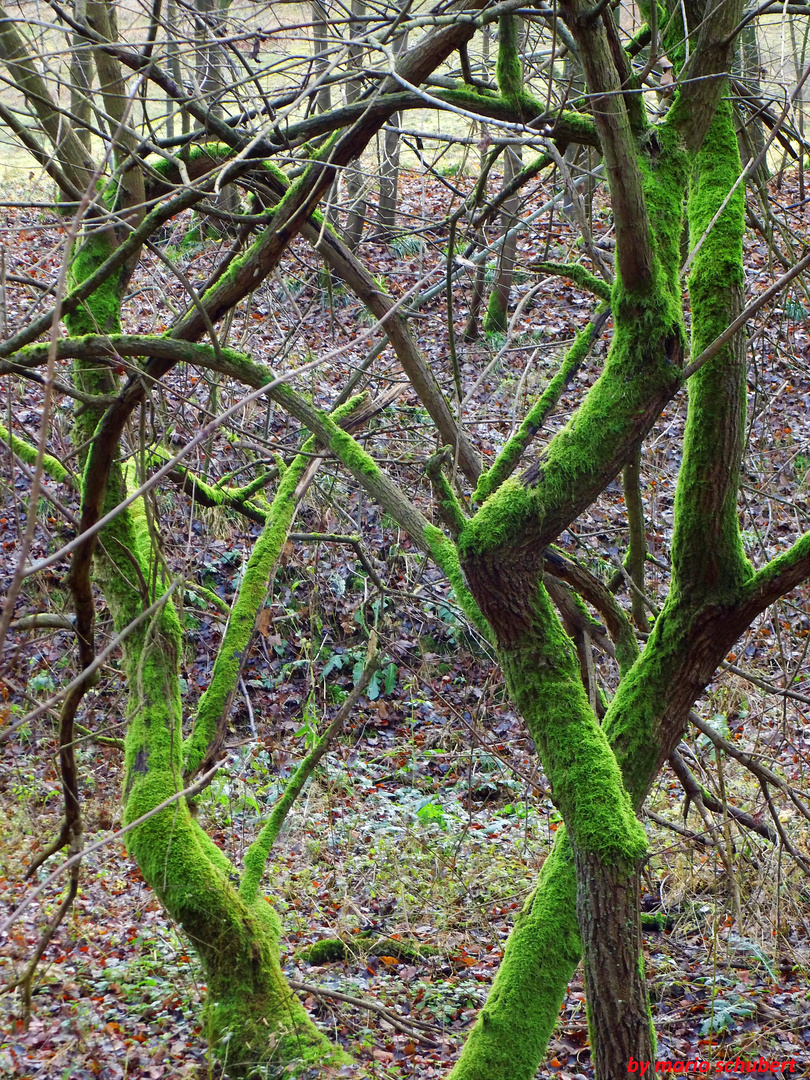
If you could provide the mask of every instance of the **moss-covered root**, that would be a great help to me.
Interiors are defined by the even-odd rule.
[[[558,1018],[563,995],[580,959],[581,947],[576,916],[576,878],[572,851],[562,826],[558,831],[553,849],[543,866],[536,891],[529,899],[517,919],[487,1001],[466,1041],[460,1057],[447,1080],[502,1080],[534,1077]]]
[[[405,962],[416,962],[443,954],[441,949],[420,942],[383,937],[371,932],[361,932],[348,941],[338,938],[329,938],[318,941],[298,951],[295,955],[295,959],[313,965],[320,965],[353,959],[359,956],[392,957]]]

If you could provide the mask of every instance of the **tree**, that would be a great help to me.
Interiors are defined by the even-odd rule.
[[[235,1074],[258,1065],[339,1068],[348,1060],[315,1026],[284,980],[277,953],[281,924],[259,886],[288,798],[260,832],[240,873],[200,827],[183,793],[216,767],[241,666],[309,473],[311,457],[330,454],[444,571],[469,618],[494,644],[510,693],[525,718],[565,823],[510,940],[497,981],[452,1075],[456,1078],[530,1078],[542,1057],[569,978],[583,957],[597,1076],[623,1076],[629,1059],[654,1058],[639,928],[639,874],[646,855],[645,833],[636,816],[660,769],[679,744],[691,709],[735,640],[765,608],[810,576],[810,533],[757,568],[743,549],[737,505],[744,440],[746,375],[743,270],[744,189],[727,79],[743,20],[742,1],[686,3],[686,37],[679,5],[650,7],[646,31],[623,42],[610,6],[565,0],[559,16],[538,8],[538,19],[551,24],[551,76],[558,39],[581,66],[588,94],[575,108],[534,97],[520,73],[516,4],[455,6],[441,14],[413,14],[413,29],[429,29],[398,57],[389,40],[411,28],[407,8],[390,25],[354,6],[343,19],[353,36],[333,65],[350,79],[346,105],[330,109],[328,68],[318,52],[311,82],[280,91],[237,44],[250,41],[257,56],[267,30],[248,18],[225,35],[223,9],[213,30],[233,57],[234,82],[208,101],[205,86],[177,81],[176,26],[164,27],[158,10],[129,26],[145,33],[142,49],[121,43],[107,0],[95,0],[74,15],[58,6],[45,43],[72,41],[85,62],[70,105],[63,103],[13,17],[0,19],[0,56],[20,104],[3,105],[0,117],[56,183],[66,226],[66,254],[55,306],[18,326],[0,348],[3,373],[45,380],[46,404],[39,447],[4,433],[14,452],[34,467],[33,505],[45,476],[70,482],[70,473],[46,449],[50,401],[61,392],[77,401],[73,433],[81,511],[76,539],[27,568],[32,521],[2,620],[7,632],[22,579],[71,555],[68,574],[80,671],[61,702],[60,734],[66,822],[49,851],[82,851],[82,822],[73,749],[75,717],[98,665],[95,588],[103,598],[123,651],[128,693],[124,798],[132,852],[146,879],[193,943],[206,969],[210,1037]],[[543,168],[558,164],[569,143],[599,148],[615,227],[615,279],[611,286],[582,264],[538,262],[536,268],[590,290],[600,305],[519,427],[486,470],[431,372],[400,308],[317,211],[341,170],[351,168],[385,124],[426,104],[544,138],[547,148],[479,211],[477,229]],[[439,529],[350,433],[381,406],[344,388],[328,413],[289,387],[300,368],[281,375],[227,340],[258,285],[273,273],[299,234],[375,316],[445,446],[427,465],[444,528]],[[605,584],[554,544],[623,469],[630,508],[640,447],[666,405],[687,385],[690,400],[676,497],[670,590],[641,653],[627,616]],[[180,686],[181,627],[149,492],[170,474],[199,500],[240,510],[261,523],[192,733],[183,740]],[[164,227],[188,209],[230,221],[237,237],[196,287],[184,276],[188,304],[163,333],[134,333],[128,307],[132,278]],[[244,405],[265,398],[277,404],[310,432],[295,458],[242,489],[207,484],[184,464],[187,454]],[[170,422],[154,445],[145,436],[155,400],[181,365],[225,378],[243,389],[175,455],[168,447]],[[568,422],[517,475],[532,442],[610,316],[613,336],[601,373]],[[607,703],[589,671],[588,604],[600,614],[613,641],[622,681]],[[471,75],[467,48],[481,28],[498,20],[497,87]],[[160,138],[149,113],[158,92],[190,120],[187,134]],[[642,91],[664,54],[675,70],[675,92],[648,104]],[[365,19],[364,46],[380,60],[357,97],[357,23]],[[628,563],[637,588],[644,586],[638,499]],[[239,185],[249,202],[236,214],[215,199],[226,185]],[[681,275],[683,230],[688,229],[688,333]],[[289,788],[291,799],[315,764],[314,750]],[[457,52],[463,78],[458,82],[440,70]],[[805,258],[791,267],[773,294],[806,267]],[[56,364],[72,360],[70,382],[56,378]],[[455,251],[449,244],[447,282],[452,289]],[[279,477],[271,500],[255,497]],[[639,75],[632,58],[650,47]]]

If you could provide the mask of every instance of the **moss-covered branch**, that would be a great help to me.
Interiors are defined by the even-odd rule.
[[[249,649],[257,618],[265,600],[271,576],[285,543],[298,505],[297,486],[317,447],[317,439],[313,435],[304,444],[301,451],[286,470],[268,510],[265,524],[255,543],[240,583],[238,594],[232,606],[227,628],[217,653],[209,685],[200,698],[195,716],[193,732],[186,744],[184,752],[184,768],[186,777],[192,777],[199,771],[205,771],[213,764],[226,733],[230,706],[244,661]],[[355,397],[335,412],[332,422],[337,423],[349,417],[365,400]]]
[[[564,0],[562,7],[563,14],[578,44],[606,169],[616,230],[617,266],[628,292],[647,294],[655,271],[654,245],[650,229],[651,221],[645,196],[642,170],[638,155],[638,148],[622,87],[622,75],[618,70],[604,21],[590,25],[587,18],[589,6],[587,0]]]
[[[366,690],[380,663],[376,647],[376,633],[372,632],[365,664],[360,678],[326,730],[302,761],[289,781],[281,798],[245,855],[243,876],[239,887],[240,895],[249,904],[255,902],[268,857],[288,813],[310,776]]]
[[[558,263],[551,261],[530,262],[531,269],[547,274],[567,277],[602,300],[611,301],[611,287],[606,281],[596,276],[579,263]]]
[[[649,626],[645,601],[645,569],[647,553],[646,526],[640,482],[641,464],[641,451],[638,447],[623,468],[622,479],[629,534],[629,549],[624,563],[634,586],[631,595],[631,602],[634,620],[638,629],[643,630]]]
[[[230,487],[209,484],[183,465],[178,463],[169,474],[170,478],[188,495],[202,506],[232,509],[251,520],[261,524],[266,522],[268,513],[267,508],[250,501],[250,497],[256,489],[248,490],[248,488],[235,489]],[[169,452],[160,446],[151,451],[150,459],[162,466],[170,459]]]
[[[453,452],[452,447],[446,447],[429,457],[426,470],[436,497],[439,515],[445,523],[454,539],[458,537],[467,521],[467,517],[460,502],[443,471],[443,465],[453,463]]]
[[[559,368],[538,400],[529,411],[517,432],[509,439],[488,471],[481,476],[472,498],[473,502],[481,503],[505,481],[516,469],[526,449],[560,399],[569,382],[585,359],[608,317],[609,312],[604,310],[577,335],[574,343],[564,356]]]
[[[756,615],[762,612],[771,604],[810,577],[810,533],[805,533],[791,548],[771,560],[766,566],[751,577],[742,590],[742,604],[745,610],[745,618],[750,623]]]
[[[614,646],[616,658],[622,677],[628,673],[639,656],[639,649],[634,630],[624,610],[606,585],[579,563],[550,547],[546,553],[544,564],[546,571],[568,583],[590,604],[598,611],[604,620]]]
[[[4,425],[0,423],[0,439],[8,445],[21,460],[31,467],[37,466],[38,451],[36,447],[9,431]],[[75,482],[72,476],[57,458],[45,452],[42,461],[42,469],[50,478],[59,483],[65,483],[75,487]]]
[[[739,473],[744,437],[746,393],[746,342],[740,332],[688,381],[689,403],[682,461],[676,493],[672,549],[673,587],[684,591],[713,592],[717,598],[726,601],[736,595],[739,587],[753,573],[742,548],[737,509]],[[704,240],[694,260],[688,283],[692,305],[692,350],[695,355],[733,321],[743,304],[742,246],[744,229],[744,192],[738,187]],[[718,110],[708,136],[696,158],[687,205],[691,244],[697,243],[734,186],[741,168],[730,106],[724,103]]]
[[[518,17],[512,13],[500,16],[498,23],[498,52],[496,64],[496,76],[501,94],[508,100],[517,101],[523,90],[523,68],[519,53],[520,35]]]
[[[258,1062],[327,1066],[348,1061],[313,1025],[299,1001],[286,984],[278,959],[279,920],[262,895],[248,906],[228,879],[234,868],[193,819],[184,800],[150,818],[133,832],[130,847],[147,881],[157,892],[169,913],[186,931],[205,965],[209,993],[208,1012],[210,1038],[228,1060],[228,1069],[241,1076]],[[180,625],[170,601],[152,621],[128,636],[124,650],[124,667],[131,696],[125,754],[125,821],[133,821],[182,788],[181,698],[179,689]],[[124,546],[138,560],[143,578],[159,591],[162,585],[152,572],[152,538],[142,501],[137,501],[103,530],[104,547],[112,555]],[[129,624],[142,605],[140,590],[131,584],[131,565],[105,560],[99,564],[99,576],[117,631]]]

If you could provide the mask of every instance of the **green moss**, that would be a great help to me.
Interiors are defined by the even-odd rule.
[[[789,549],[768,562],[764,568],[748,580],[740,595],[748,601],[756,597],[771,594],[774,582],[793,572],[795,584],[799,584],[805,577],[804,573],[796,574],[796,567],[805,565],[810,556],[810,533],[806,533]]]
[[[712,592],[720,603],[732,603],[741,585],[753,574],[743,549],[738,520],[737,499],[746,403],[746,366],[744,336],[740,334],[689,379],[689,401],[682,465],[677,486],[672,551],[674,588]],[[741,166],[730,106],[724,102],[718,109],[706,139],[696,158],[687,207],[691,244],[704,240],[694,257],[688,282],[692,311],[692,351],[695,356],[724,331],[741,308],[744,283],[742,264],[745,204],[743,185],[738,186],[715,223],[711,223],[739,177]]]
[[[353,936],[347,940],[336,938],[323,939],[300,950],[295,954],[295,959],[304,961],[312,965],[321,965],[350,959],[360,956],[390,956],[402,961],[413,962],[442,954],[440,949],[418,942],[397,938],[381,937],[377,934],[366,931]]]
[[[484,503],[475,515],[467,524],[458,541],[459,553],[462,559],[505,545],[526,526],[536,512],[540,510],[538,495],[514,477],[508,477]]]
[[[658,22],[661,42],[664,51],[673,65],[675,78],[679,75],[687,59],[688,37],[685,33],[684,20],[686,9],[678,10],[675,6],[669,11],[666,4],[658,3]],[[644,6],[647,10],[645,18],[649,18],[650,0],[645,0]]]
[[[286,470],[270,506],[266,523],[255,543],[243,575],[238,594],[231,609],[227,628],[216,657],[209,685],[200,698],[191,737],[187,741],[185,751],[185,771],[192,774],[198,769],[226,716],[227,710],[237,684],[245,653],[249,647],[258,614],[263,605],[272,572],[284,546],[297,506],[294,491],[318,444],[313,435],[305,442],[300,453]],[[341,407],[330,420],[333,424],[356,409],[360,399],[354,398]]]
[[[379,474],[379,468],[367,452],[345,431],[335,428],[331,433],[329,443],[330,448],[347,468],[356,475],[374,476]],[[321,419],[329,420],[327,414],[321,414]]]
[[[615,864],[631,872],[647,850],[646,835],[635,814],[616,760],[604,732],[592,710],[582,683],[573,645],[560,624],[544,586],[539,585],[533,602],[531,629],[513,646],[498,650],[511,695],[525,717],[572,841],[581,854],[595,853],[605,864]]]
[[[519,50],[519,31],[520,23],[514,14],[500,16],[498,23],[498,54],[496,64],[496,76],[500,92],[508,99],[517,99],[522,92],[523,82],[523,70]]]
[[[592,343],[595,330],[595,322],[591,322],[577,336],[574,343],[565,355],[559,369],[541,396],[529,411],[517,432],[509,439],[488,471],[482,474],[472,498],[473,502],[482,503],[515,469],[526,448],[538,431],[551,411],[559,401],[566,386],[587,355]]]
[[[485,333],[502,333],[506,331],[508,327],[508,313],[503,304],[500,290],[496,287],[491,292],[483,322]]]
[[[607,282],[595,275],[579,263],[566,263],[542,262],[532,263],[532,269],[542,272],[567,277],[603,300],[609,301],[611,297],[611,287]]]
[[[598,145],[598,137],[592,117],[581,112],[570,109],[566,109],[561,112],[556,122],[566,133],[570,141],[581,142],[587,145]]]
[[[444,463],[453,461],[453,447],[446,446],[429,458],[426,468],[427,473],[432,485],[437,502],[437,509],[442,519],[447,525],[453,536],[457,536],[463,528],[467,520],[463,507],[442,469]]]
[[[71,336],[121,333],[120,312],[124,274],[123,268],[109,274],[76,310],[66,315],[64,321]],[[83,237],[75,246],[68,272],[68,288],[79,285],[104,263],[114,250],[114,238],[110,230]],[[75,360],[73,367],[73,375],[76,388],[87,394],[111,394],[115,389],[116,381],[108,365],[97,360]],[[85,407],[77,417],[74,426],[74,437],[77,444],[85,444],[92,436],[102,412],[100,408]]]
[[[225,601],[215,592],[200,584],[195,582],[187,591],[192,592],[206,600],[211,605],[227,616],[230,615],[230,605]]]
[[[20,459],[33,468],[37,464],[38,449],[34,446],[16,436],[0,423],[0,439],[8,445]],[[45,474],[58,483],[64,483],[75,486],[72,476],[58,460],[52,455],[45,453],[43,457],[42,466]]]
[[[576,917],[576,880],[572,850],[566,839],[566,829],[562,825],[557,832],[553,849],[543,865],[536,890],[529,898],[517,918],[485,1006],[465,1042],[461,1056],[449,1075],[448,1080],[488,1080],[510,1077],[529,1078],[535,1075],[557,1021],[564,992],[581,958],[581,946]]]
[[[120,333],[120,283],[123,271],[119,270],[108,277],[79,309],[66,317],[65,321],[71,336],[98,333]],[[69,288],[79,284],[93,273],[113,252],[113,239],[109,233],[100,231],[77,241],[69,268],[68,281]]]
[[[433,558],[446,575],[453,589],[457,601],[469,620],[489,641],[493,640],[491,629],[469,589],[462,574],[456,545],[437,526],[429,525],[425,529],[423,538]]]
[[[661,912],[641,912],[640,920],[640,924],[643,931],[654,932],[659,932],[673,928],[675,924],[675,919]]]

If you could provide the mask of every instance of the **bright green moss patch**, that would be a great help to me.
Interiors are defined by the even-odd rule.
[[[542,262],[532,263],[532,269],[545,273],[567,277],[584,288],[588,290],[601,299],[607,301],[611,300],[611,287],[605,280],[596,276],[585,267],[577,263]]]
[[[390,956],[405,962],[413,962],[441,954],[441,950],[436,947],[400,938],[381,937],[376,933],[364,931],[347,940],[340,938],[331,938],[323,939],[301,949],[295,955],[295,959],[304,961],[312,965],[321,965],[350,959],[359,955],[382,956]]]
[[[742,583],[753,573],[743,550],[738,519],[737,498],[746,406],[746,367],[744,337],[740,334],[689,379],[689,403],[682,464],[676,494],[672,550],[675,588],[711,590],[720,602],[733,602]],[[743,184],[732,190],[742,170],[730,106],[721,102],[703,146],[696,156],[687,206],[691,245],[695,251],[689,279],[692,314],[692,351],[695,356],[723,332],[741,308],[743,290],[742,249],[745,207]]]
[[[484,329],[486,333],[492,333],[505,332],[508,327],[508,313],[504,305],[501,297],[500,290],[496,288],[491,292],[483,323]]]
[[[36,466],[38,451],[36,447],[19,438],[8,430],[4,425],[0,423],[0,439],[8,445],[23,462],[32,467]],[[43,456],[42,466],[45,472],[50,478],[59,483],[74,484],[71,475],[57,459],[46,452]]]
[[[647,852],[646,834],[637,819],[610,744],[589,703],[582,683],[572,643],[564,632],[545,589],[540,585],[532,602],[532,628],[514,647],[498,649],[510,693],[525,717],[551,785],[555,799],[575,845],[581,853],[594,853],[605,863],[632,868]]]
[[[522,91],[523,83],[523,72],[519,49],[519,31],[520,23],[514,14],[500,16],[498,23],[498,52],[496,64],[496,76],[500,92],[508,99],[516,99]]]
[[[330,435],[329,446],[347,468],[356,475],[364,475],[373,476],[379,474],[379,468],[367,452],[346,432],[337,428]],[[322,414],[324,418],[328,415]]]
[[[462,559],[506,544],[518,534],[538,509],[538,501],[534,492],[524,486],[518,478],[510,477],[484,503],[475,515],[466,525],[458,541],[458,550]]]
[[[120,321],[120,282],[123,271],[119,270],[110,275],[77,310],[64,318],[71,336],[104,333],[119,333],[121,328]],[[84,238],[77,243],[69,269],[69,289],[79,284],[93,273],[113,252],[112,242],[108,233],[100,232]]]
[[[295,489],[317,446],[317,441],[313,435],[304,444],[301,451],[286,470],[270,506],[266,523],[254,546],[244,572],[237,597],[231,609],[227,628],[216,657],[210,683],[200,698],[195,718],[194,729],[185,749],[185,771],[192,775],[200,765],[220,726],[226,720],[226,713],[237,684],[244,657],[253,635],[256,619],[266,596],[272,572],[284,546],[297,507]],[[333,424],[356,409],[360,399],[354,398],[339,409],[330,419]]]

